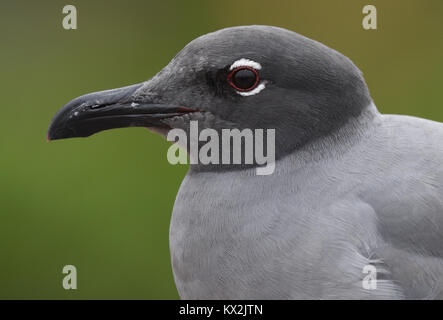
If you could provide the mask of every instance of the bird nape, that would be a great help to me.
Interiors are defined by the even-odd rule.
[[[266,176],[255,175],[256,162],[248,166],[237,163],[192,163],[176,198],[170,227],[170,249],[175,282],[180,296],[187,299],[394,299],[443,298],[443,127],[440,123],[412,117],[380,114],[374,104],[361,72],[347,57],[320,43],[285,29],[268,26],[243,26],[223,29],[197,38],[182,49],[163,70],[145,82],[123,88],[87,94],[70,101],[53,118],[48,133],[48,140],[88,136],[103,130],[134,126],[148,127],[164,136],[176,128],[189,133],[191,121],[198,121],[198,130],[210,129],[212,133],[222,135],[224,130],[275,129],[275,172]]]

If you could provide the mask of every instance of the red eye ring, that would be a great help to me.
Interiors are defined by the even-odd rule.
[[[253,68],[248,66],[242,66],[234,69],[228,74],[227,78],[228,84],[236,90],[240,92],[245,92],[250,91],[256,88],[260,80],[259,75],[256,69]],[[234,84],[232,77],[239,71],[241,70],[245,70],[245,69],[253,72],[255,76],[255,81],[253,85],[247,88],[240,88]]]

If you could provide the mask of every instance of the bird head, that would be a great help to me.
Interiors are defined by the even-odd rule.
[[[244,26],[224,29],[199,37],[188,44],[156,75],[143,83],[116,89],[87,94],[70,101],[54,116],[48,131],[48,140],[89,136],[97,132],[108,129],[135,126],[148,127],[164,135],[172,128],[188,128],[190,120],[199,120],[199,129],[210,128],[217,130],[228,129],[275,129],[277,157],[291,152],[307,143],[332,132],[346,123],[350,118],[357,117],[372,102],[367,87],[360,71],[347,57],[320,43],[283,28],[265,26]]]

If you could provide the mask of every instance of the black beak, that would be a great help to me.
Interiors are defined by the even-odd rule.
[[[109,129],[135,126],[144,127],[148,127],[169,128],[161,120],[191,112],[196,112],[197,110],[192,109],[181,106],[177,106],[153,103],[138,102],[133,99],[135,91],[141,87],[143,83],[126,87],[87,94],[74,99],[68,103],[56,113],[51,122],[48,130],[47,141],[52,140],[76,137],[86,137],[98,132]]]

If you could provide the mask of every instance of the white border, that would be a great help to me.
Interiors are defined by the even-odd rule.
[[[229,70],[232,70],[239,67],[251,67],[257,70],[259,70],[263,67],[260,64],[254,61],[247,59],[243,58],[236,61],[231,65]]]

